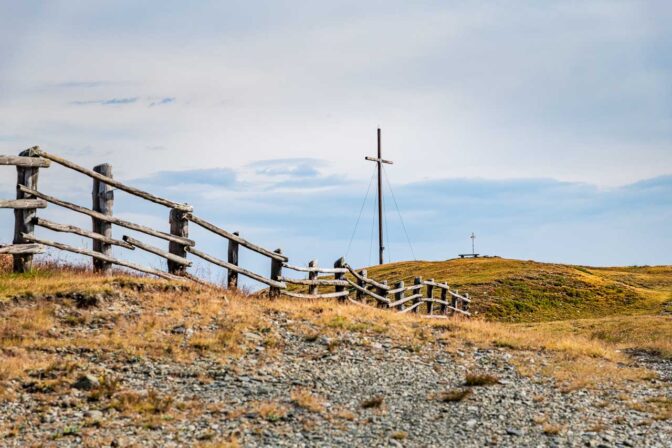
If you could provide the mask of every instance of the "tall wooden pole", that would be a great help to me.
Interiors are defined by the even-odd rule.
[[[391,164],[394,162],[382,159],[381,129],[377,128],[377,158],[369,157],[365,157],[366,160],[377,162],[378,188],[378,225],[379,247],[379,264],[384,264],[383,223],[383,204],[382,197],[383,199],[382,186],[382,163]]]
[[[382,186],[382,165],[381,158],[382,160],[381,147],[381,129],[377,128],[377,154],[378,162],[377,160],[378,190],[378,209],[379,251],[379,264],[383,265],[384,261],[383,227],[383,219]]]

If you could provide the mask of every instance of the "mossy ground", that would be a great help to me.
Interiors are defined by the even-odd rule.
[[[409,285],[415,276],[447,282],[453,288],[470,294],[475,299],[471,309],[486,319],[509,322],[532,322],[592,318],[621,315],[636,315],[657,314],[672,306],[672,266],[600,268],[546,263],[498,258],[480,258],[476,259],[457,259],[434,262],[419,261],[394,263],[368,268],[368,275],[378,280],[385,279],[389,281],[403,280]]]

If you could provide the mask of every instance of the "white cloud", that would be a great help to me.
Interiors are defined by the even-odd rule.
[[[133,3],[50,2],[18,16],[29,31],[13,34],[11,56],[0,67],[0,134],[9,152],[35,143],[89,165],[111,161],[119,178],[141,177],[160,170],[241,167],[255,160],[282,158],[318,158],[330,161],[333,172],[367,180],[371,166],[362,159],[375,151],[375,128],[382,125],[385,155],[397,162],[389,174],[398,182],[451,176],[497,178],[540,176],[614,186],[669,172],[672,161],[671,67],[661,49],[670,47],[671,34],[664,19],[672,9],[665,3],[624,1],[463,3],[459,2],[351,2],[336,4],[291,1],[248,4],[232,2],[162,7]],[[108,107],[93,103],[85,107],[72,103],[106,101],[139,97],[135,102]],[[168,98],[179,98],[167,107],[147,107]],[[147,147],[161,147],[160,156]]]

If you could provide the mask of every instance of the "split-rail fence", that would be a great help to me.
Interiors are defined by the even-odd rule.
[[[451,315],[469,315],[470,296],[451,289],[446,283],[415,277],[412,285],[406,285],[401,281],[375,280],[369,277],[365,269],[355,270],[342,258],[338,259],[332,268],[322,268],[313,260],[306,267],[291,265],[281,249],[270,250],[243,239],[238,232],[230,232],[196,215],[191,206],[159,197],[114,179],[111,164],[96,165],[92,170],[45,151],[36,146],[22,152],[17,156],[0,156],[0,165],[16,166],[17,172],[17,186],[16,199],[0,201],[0,208],[14,209],[15,218],[14,236],[11,244],[0,244],[0,254],[12,254],[14,272],[20,273],[32,270],[33,256],[45,252],[46,246],[64,251],[91,257],[94,271],[108,275],[114,265],[171,280],[199,280],[186,271],[193,264],[188,255],[194,256],[227,270],[227,288],[237,288],[239,274],[268,286],[268,295],[273,298],[282,295],[302,299],[333,299],[394,310],[401,313],[421,313],[423,317],[445,318]],[[53,162],[92,178],[92,208],[86,208],[49,195],[38,189],[38,177],[40,168],[48,168]],[[169,208],[169,231],[165,232],[113,216],[114,193],[116,189]],[[223,260],[196,248],[196,242],[188,237],[190,222],[228,240],[227,260]],[[37,210],[52,205],[90,216],[92,220],[92,231],[72,225],[57,223],[37,216]],[[161,257],[167,261],[167,272],[112,257],[112,245],[131,250],[139,249]],[[238,266],[240,246],[270,259],[270,273],[268,277]],[[82,236],[92,240],[92,249],[77,247],[35,235],[35,227]],[[112,238],[112,225],[115,225],[168,241],[168,251],[126,235],[119,239]],[[307,279],[284,276],[288,270],[307,274]],[[326,287],[334,291],[319,291]]]

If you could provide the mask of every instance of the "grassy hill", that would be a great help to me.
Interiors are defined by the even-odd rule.
[[[423,261],[394,263],[368,268],[369,276],[376,279],[403,280],[408,283],[413,281],[413,276],[419,275],[426,279],[432,278],[438,281],[446,281],[452,287],[470,294],[475,298],[472,309],[480,315],[492,320],[515,322],[532,322],[584,318],[594,318],[617,315],[635,315],[672,313],[672,266],[600,268],[546,263],[498,258],[480,258],[476,259],[456,259],[434,262]]]

